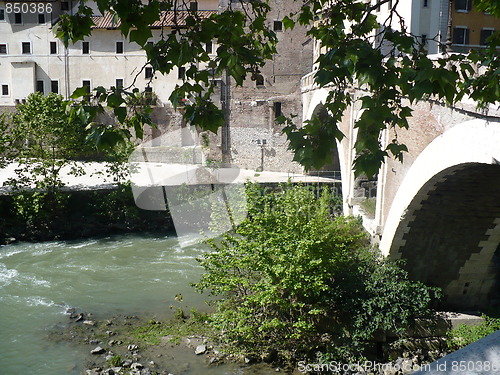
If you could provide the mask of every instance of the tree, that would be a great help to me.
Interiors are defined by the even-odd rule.
[[[489,39],[489,48],[467,54],[447,54],[433,61],[426,54],[417,36],[411,35],[396,9],[401,0],[379,0],[375,1],[355,0],[315,0],[303,2],[299,11],[288,15],[283,19],[284,28],[292,28],[297,24],[308,25],[308,34],[321,42],[324,50],[318,59],[315,81],[320,87],[331,85],[332,89],[325,104],[328,115],[326,122],[315,118],[303,125],[294,123],[294,118],[280,118],[297,160],[307,169],[318,168],[327,162],[335,145],[334,139],[341,139],[345,136],[339,131],[338,123],[353,100],[349,93],[348,88],[363,88],[368,92],[361,100],[364,111],[355,125],[359,130],[355,146],[357,155],[353,165],[357,174],[364,173],[369,176],[376,174],[385,157],[392,156],[401,160],[407,148],[395,139],[385,147],[379,141],[381,130],[408,128],[408,119],[411,115],[410,103],[433,98],[452,105],[468,94],[482,108],[499,101],[500,91],[498,82],[499,66],[497,48],[500,44],[500,31],[495,32]],[[241,84],[246,77],[259,75],[259,69],[276,51],[277,35],[266,26],[265,20],[270,8],[270,1],[241,1],[241,10],[232,9],[230,1],[226,9],[203,20],[181,0],[152,1],[96,0],[100,12],[109,11],[121,20],[120,30],[130,41],[137,42],[147,54],[148,62],[157,73],[166,74],[176,67],[187,65],[185,81],[175,89],[170,98],[175,107],[182,99],[190,98],[184,115],[187,120],[205,130],[216,131],[223,123],[223,114],[209,99],[214,90],[213,78],[227,71],[237,84]],[[130,122],[140,136],[142,124],[148,122],[147,112],[129,116],[123,106],[127,96],[134,95],[125,90],[97,88],[95,95],[100,106],[110,106],[122,123]],[[76,15],[62,15],[57,34],[66,44],[80,40],[91,34],[92,10],[82,1]],[[148,25],[160,18],[162,9],[173,9],[176,13],[174,31],[152,45],[146,42],[151,33]],[[129,134],[127,125],[119,129],[101,124],[93,124],[97,143],[112,143]],[[498,0],[473,0],[478,9],[500,17]],[[378,21],[375,12],[383,4],[393,4],[387,20]],[[215,59],[210,59],[203,44],[214,39],[218,45]],[[208,63],[209,70],[197,70],[198,63]],[[87,95],[81,90],[73,98]],[[87,101],[83,106],[88,110],[92,110]]]
[[[254,354],[276,351],[282,356],[292,353],[294,360],[313,359],[319,351],[325,359],[345,361],[359,359],[377,330],[387,330],[401,335],[414,318],[426,314],[436,291],[418,282],[409,282],[407,273],[372,248],[359,220],[349,217],[333,215],[335,206],[340,200],[326,189],[320,193],[304,186],[281,186],[277,191],[265,192],[257,184],[248,186],[248,217],[231,233],[224,235],[223,239],[209,241],[214,251],[205,253],[200,261],[206,272],[196,286],[201,290],[208,290],[217,297],[215,301],[216,311],[209,320],[219,339],[233,350]]]
[[[61,176],[61,170],[65,167],[71,168],[70,173],[77,175],[83,173],[82,169],[75,163],[77,159],[91,150],[85,143],[85,125],[78,121],[72,121],[66,111],[66,105],[62,97],[52,93],[46,96],[40,93],[35,93],[28,96],[27,101],[16,108],[16,112],[12,116],[10,127],[7,132],[8,141],[4,151],[10,161],[18,163],[16,171],[16,178],[9,179],[8,183],[14,190],[14,198],[18,211],[25,219],[34,218],[41,211],[53,212],[58,209],[63,198],[60,188],[64,185]]]

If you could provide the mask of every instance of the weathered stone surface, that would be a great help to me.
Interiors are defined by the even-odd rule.
[[[89,353],[96,355],[103,354],[107,351],[105,349],[99,346],[95,348]]]
[[[144,368],[144,367],[141,363],[135,362],[136,363],[132,363],[130,367],[132,368],[130,369],[136,370],[140,370]]]
[[[420,370],[412,373],[412,375],[441,375],[445,374],[450,375],[500,375],[500,330],[492,334],[442,358],[430,364],[422,366]]]
[[[206,345],[198,345],[195,350],[195,354],[198,355],[200,355],[206,353],[207,349]]]

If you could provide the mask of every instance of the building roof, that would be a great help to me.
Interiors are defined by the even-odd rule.
[[[162,11],[159,19],[149,26],[155,28],[181,26],[185,26],[185,19],[194,12],[187,11]],[[91,28],[98,29],[115,29],[120,27],[121,21],[113,14],[107,12],[102,16],[93,16],[92,19],[95,25]],[[205,11],[197,11],[196,15],[201,18],[207,18],[216,13],[216,10]]]

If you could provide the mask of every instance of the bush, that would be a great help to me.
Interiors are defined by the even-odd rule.
[[[448,334],[448,346],[450,350],[457,350],[474,342],[481,339],[498,330],[500,330],[500,318],[495,318],[482,315],[484,320],[480,325],[470,326],[463,324],[459,325],[456,329],[451,330]]]
[[[211,318],[211,324],[227,346],[247,354],[277,351],[283,356],[295,359],[318,356],[332,360],[354,360],[360,357],[377,329],[390,330],[401,334],[413,318],[427,313],[429,304],[437,292],[417,282],[408,281],[406,273],[394,263],[384,259],[378,251],[370,247],[368,239],[358,219],[333,215],[339,200],[326,188],[319,195],[311,189],[301,186],[283,186],[276,191],[266,194],[255,185],[250,185],[248,192],[248,218],[232,233],[225,235],[222,239],[209,241],[214,251],[206,254],[200,261],[206,272],[196,286],[200,291],[207,290],[220,297],[216,301],[216,311]]]

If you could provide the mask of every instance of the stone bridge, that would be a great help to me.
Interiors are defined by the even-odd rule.
[[[345,137],[337,146],[332,168],[339,168],[341,172],[345,213],[362,214],[365,226],[384,254],[396,259],[404,259],[411,277],[442,288],[445,294],[446,307],[468,310],[500,305],[500,110],[492,107],[487,113],[477,113],[473,102],[464,102],[452,108],[433,102],[422,102],[414,105],[409,130],[398,130],[398,140],[408,146],[409,152],[404,155],[403,163],[388,158],[380,170],[376,181],[355,180],[351,166],[354,158],[353,148],[357,131],[352,125],[361,112],[359,100],[348,111],[340,127]],[[303,120],[325,111],[323,105],[329,89],[314,87],[312,74],[302,78],[303,108]],[[376,200],[375,213],[370,216],[361,211],[359,204],[366,196]],[[390,142],[395,136],[388,131],[382,134],[382,143]],[[353,92],[355,98],[366,94]]]

